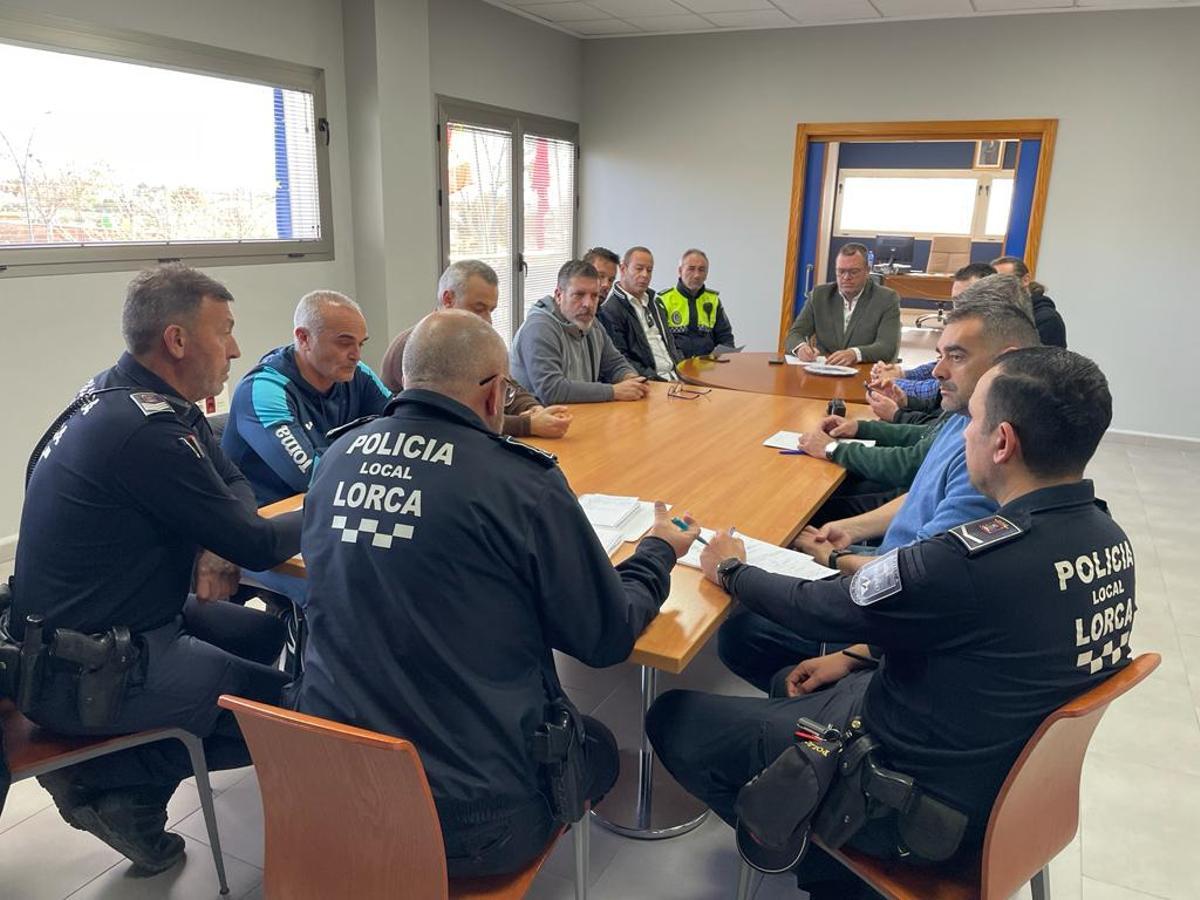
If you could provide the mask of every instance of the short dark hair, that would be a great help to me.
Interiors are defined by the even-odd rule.
[[[653,258],[653,254],[651,250],[644,246],[637,245],[626,250],[622,259],[622,265],[628,265],[632,255],[637,252],[643,252],[649,255]]]
[[[953,279],[959,282],[980,279],[997,274],[996,269],[991,265],[987,263],[977,262],[973,262],[959,268],[954,274]]]
[[[598,279],[600,275],[591,263],[581,260],[568,260],[559,268],[556,285],[559,290],[565,291],[573,278],[585,278]]]
[[[868,248],[863,244],[856,242],[848,242],[841,247],[838,252],[838,256],[845,256],[860,255],[863,259],[864,264],[868,264]]]
[[[996,361],[997,372],[985,400],[984,427],[989,434],[1002,422],[1009,422],[1018,437],[1025,465],[1031,473],[1041,477],[1057,477],[1083,473],[1112,419],[1112,399],[1106,377],[1093,361],[1073,351],[1055,347],[1033,347],[1005,352]]]
[[[1033,322],[1024,310],[1013,303],[988,299],[968,299],[959,303],[945,315],[947,325],[970,319],[981,321],[981,334],[992,346],[1005,347],[1036,347],[1039,343],[1039,336]]]
[[[595,259],[603,259],[615,265],[619,265],[621,261],[619,256],[613,251],[604,247],[598,246],[590,249],[583,255],[582,260],[583,261],[594,265]]]
[[[128,350],[136,356],[149,352],[170,324],[189,324],[206,296],[219,301],[232,302],[235,298],[224,285],[201,272],[180,263],[169,263],[139,272],[128,286],[122,313],[122,331]]]
[[[1010,263],[1013,267],[1013,274],[1017,277],[1023,279],[1027,276],[1031,275],[1031,271],[1028,266],[1022,258],[1010,255],[1005,255],[997,258],[992,261],[992,267]],[[1045,290],[1044,286],[1035,280],[1031,279],[1028,289],[1031,294],[1044,294]]]

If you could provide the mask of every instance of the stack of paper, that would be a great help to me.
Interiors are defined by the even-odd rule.
[[[801,433],[783,430],[770,436],[763,442],[764,446],[795,451]],[[876,441],[864,439],[846,438],[839,438],[838,443],[857,443],[869,447],[876,446]]]
[[[597,537],[604,548],[606,553],[611,557],[624,541],[623,534],[619,529],[605,527],[607,526],[592,524]]]
[[[596,494],[586,494],[579,497],[580,504],[591,524],[619,529],[639,511],[639,498]]]
[[[757,539],[737,534],[746,546],[747,563],[773,573],[811,580],[815,580],[838,574],[836,570],[820,565],[809,555],[792,549],[778,547]],[[695,568],[700,568],[700,555],[704,546],[698,541],[693,543],[687,554],[679,559],[679,563]],[[709,541],[714,535],[713,530],[701,528],[701,537]]]

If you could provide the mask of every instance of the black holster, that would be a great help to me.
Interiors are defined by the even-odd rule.
[[[586,734],[582,717],[566,697],[562,696],[547,705],[547,719],[533,734],[533,755],[542,770],[551,813],[558,822],[565,824],[578,822],[586,812],[588,776],[584,751]]]
[[[120,714],[129,674],[139,655],[127,626],[117,626],[100,635],[89,635],[67,629],[57,629],[50,645],[50,656],[78,667],[77,687],[77,712],[80,724],[87,728],[102,727],[112,724]]]
[[[859,732],[843,748],[838,767],[839,776],[825,798],[813,824],[813,829],[832,850],[841,847],[871,819],[895,815],[903,850],[930,861],[943,861],[953,856],[961,844],[968,822],[966,815],[921,790],[911,777],[885,767],[877,761],[879,743],[869,734],[862,731],[860,721],[852,724],[852,732]]]

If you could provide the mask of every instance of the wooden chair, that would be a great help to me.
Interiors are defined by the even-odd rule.
[[[156,741],[172,739],[181,741],[187,749],[194,772],[219,884],[220,894],[229,893],[221,851],[212,794],[202,742],[198,737],[182,729],[163,728],[126,735],[95,737],[67,736],[54,733],[40,727],[21,714],[11,700],[3,699],[0,703],[0,727],[3,731],[6,755],[14,782],[71,766],[95,758]]]
[[[1030,883],[1033,900],[1049,900],[1048,864],[1074,837],[1078,828],[1081,770],[1090,739],[1109,705],[1153,672],[1162,661],[1158,653],[1145,653],[1092,689],[1064,705],[1047,717],[1025,746],[1002,785],[990,815],[981,852],[940,866],[919,867],[875,858],[848,847],[830,851],[817,838],[815,842],[888,900],[1004,900],[1015,894],[1026,881]],[[749,885],[749,867],[743,863],[738,896],[742,900],[742,884]]]
[[[234,712],[251,751],[259,781],[265,817],[265,896],[270,900],[323,900],[330,897],[513,900],[524,896],[563,831],[556,833],[540,856],[514,875],[448,880],[444,848],[437,813],[419,756],[409,741],[225,694],[218,705]],[[587,898],[587,815],[575,827],[576,898]]]

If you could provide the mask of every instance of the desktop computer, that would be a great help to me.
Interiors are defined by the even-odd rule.
[[[875,268],[891,273],[911,270],[913,262],[914,240],[913,236],[877,235],[874,244],[874,264]]]

